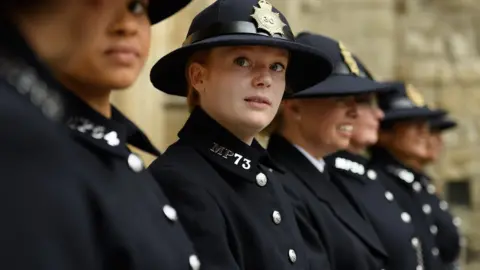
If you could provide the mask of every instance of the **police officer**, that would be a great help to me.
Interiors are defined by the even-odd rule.
[[[133,83],[146,59],[149,45],[150,26],[173,14],[189,1],[139,1],[135,0],[103,1],[83,1],[71,0],[25,1],[3,1],[1,5],[0,36],[0,121],[2,128],[0,139],[0,173],[2,181],[0,208],[3,217],[0,227],[0,268],[29,270],[54,269],[84,270],[105,269],[199,269],[200,263],[186,234],[177,220],[176,213],[151,176],[144,168],[141,159],[126,147],[130,144],[153,154],[159,154],[141,131],[109,103],[111,89],[125,88]]]
[[[431,210],[434,221],[430,228],[431,232],[435,234],[436,238],[436,243],[439,251],[439,255],[447,269],[456,269],[458,262],[458,258],[460,251],[460,234],[458,228],[461,224],[461,219],[458,217],[453,217],[449,211],[447,202],[441,199],[432,180],[425,171],[425,166],[437,161],[441,153],[443,146],[442,136],[444,132],[454,129],[457,125],[455,121],[448,117],[448,112],[440,109],[440,111],[443,115],[433,119],[430,122],[430,130],[427,155],[426,157],[419,157],[420,161],[419,173],[422,177],[422,183],[423,187],[421,194],[424,205],[431,205]]]
[[[401,221],[396,217],[391,217],[397,224],[395,228],[407,229],[401,223],[411,224],[414,228],[414,235],[410,236],[411,245],[417,253],[418,266],[414,269],[442,269],[443,265],[439,255],[439,249],[435,240],[436,229],[432,212],[434,205],[423,201],[422,193],[426,188],[422,176],[418,170],[418,156],[426,155],[429,130],[429,120],[439,116],[440,112],[428,109],[420,93],[410,84],[399,83],[395,85],[395,91],[381,95],[379,102],[380,108],[384,111],[385,116],[381,124],[378,142],[370,149],[371,155],[369,167],[377,173],[377,180],[381,182],[386,190],[385,197],[388,201],[396,202],[402,210],[400,217]],[[408,251],[406,245],[404,250]]]
[[[320,256],[326,253],[333,269],[341,270],[370,269],[383,269],[387,258],[385,250],[364,212],[363,208],[352,200],[349,194],[342,193],[329,176],[323,157],[348,146],[354,122],[357,117],[357,107],[364,103],[371,103],[373,93],[388,90],[388,86],[368,79],[364,69],[342,43],[327,37],[310,33],[302,33],[296,38],[299,42],[322,50],[334,60],[334,71],[328,79],[306,90],[296,93],[283,102],[283,107],[272,127],[267,150],[270,155],[291,173],[288,179],[284,179],[283,184],[295,206],[297,220],[310,250]]]
[[[168,148],[164,154],[152,163],[150,169],[178,212],[179,218],[192,240],[205,269],[253,269],[272,270],[322,268],[318,263],[309,261],[288,198],[279,184],[283,172],[268,156],[266,152],[254,138],[273,118],[280,104],[287,84],[292,90],[307,88],[331,74],[331,64],[326,57],[312,48],[296,43],[286,18],[266,0],[223,0],[213,3],[194,18],[183,46],[160,59],[151,70],[151,80],[155,87],[168,94],[186,97],[192,113],[179,133],[179,140]]]
[[[385,115],[376,103],[370,103],[360,102],[357,98],[358,108],[358,116],[355,122],[348,150],[338,152],[326,158],[332,181],[337,184],[339,188],[350,195],[356,204],[363,205],[366,213],[388,254],[388,269],[395,270],[413,270],[422,265],[423,258],[412,243],[416,243],[416,235],[415,228],[411,223],[402,221],[406,216],[392,192],[383,185],[378,179],[377,172],[369,167],[366,149],[377,142],[379,124]]]

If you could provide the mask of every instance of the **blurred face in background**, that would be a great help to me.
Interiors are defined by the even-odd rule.
[[[384,116],[383,111],[378,107],[376,95],[377,94],[371,93],[356,96],[357,110],[358,117],[356,119],[354,123],[352,135],[350,142],[350,148],[362,151],[367,147],[376,143],[378,139],[378,131],[380,123]]]
[[[290,119],[287,128],[292,130],[284,130],[284,132],[297,134],[295,137],[297,141],[291,142],[300,145],[313,156],[320,158],[328,154],[347,148],[352,137],[354,126],[357,116],[357,105],[355,97],[351,96],[345,96],[343,97],[317,98],[285,100],[283,112],[286,118]]]
[[[407,120],[394,123],[391,129],[381,131],[379,143],[401,161],[411,159],[426,158],[428,154],[429,134],[430,136],[428,121],[421,119],[416,120]]]
[[[14,16],[14,20],[19,26],[20,30],[30,45],[43,62],[47,64],[57,78],[72,91],[91,91],[93,96],[100,90],[122,89],[130,86],[137,78],[147,58],[150,44],[150,22],[147,14],[148,0],[48,0],[33,9],[20,12]]]

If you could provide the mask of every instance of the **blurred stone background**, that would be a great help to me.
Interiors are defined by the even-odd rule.
[[[306,30],[327,35],[342,41],[364,62],[378,79],[396,79],[411,82],[422,92],[429,104],[449,110],[460,126],[455,130],[445,134],[446,146],[442,159],[430,169],[443,196],[450,202],[455,214],[462,218],[462,230],[465,237],[462,259],[463,270],[480,270],[480,232],[476,226],[480,226],[480,148],[479,141],[480,121],[480,112],[480,0],[269,0],[288,18],[295,33]],[[210,4],[214,0],[195,0],[192,4],[175,16],[154,27],[150,59],[137,83],[132,88],[114,94],[113,103],[138,123],[162,151],[177,139],[176,135],[188,116],[185,100],[168,96],[154,89],[149,80],[149,70],[158,58],[181,45],[192,19],[198,11]],[[154,157],[143,154],[148,164]]]

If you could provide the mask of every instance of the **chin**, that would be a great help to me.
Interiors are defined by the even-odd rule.
[[[113,89],[123,89],[131,87],[136,81],[138,77],[139,73],[139,72],[131,70],[122,70],[120,71],[113,72],[107,76],[106,75],[106,79],[109,83],[107,84],[111,85],[112,90]]]

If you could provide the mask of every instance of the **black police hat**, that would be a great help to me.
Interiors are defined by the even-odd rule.
[[[151,23],[151,24],[155,24],[169,17],[177,12],[182,9],[193,0],[152,0],[149,2],[148,13]]]
[[[151,81],[156,88],[168,94],[186,96],[188,87],[185,72],[186,65],[190,57],[199,50],[222,46],[260,45],[286,49],[291,53],[286,75],[287,86],[294,91],[303,90],[326,78],[332,72],[332,65],[327,56],[315,49],[296,42],[286,19],[281,13],[265,0],[218,0],[198,14],[193,20],[184,43],[182,47],[166,55],[157,62],[152,69],[150,75]]]
[[[423,119],[430,120],[443,114],[442,112],[429,109],[426,105],[422,95],[410,84],[407,84],[400,82],[389,83],[393,90],[380,95],[378,100],[379,106],[383,111],[385,115],[384,119],[382,121],[382,125],[385,126],[389,123],[406,120],[415,119]]]
[[[441,132],[454,128],[458,126],[457,122],[447,116],[448,112],[447,111],[442,109],[435,110],[442,114],[439,116],[434,118],[429,121],[431,131],[437,131]]]
[[[353,55],[342,43],[326,36],[306,32],[302,32],[296,38],[297,42],[316,48],[326,54],[333,62],[334,68],[332,74],[325,80],[303,91],[301,91],[290,96],[292,98],[326,97],[331,96],[354,95],[366,93],[387,91],[391,89],[390,84],[384,83],[376,82],[371,74],[366,68],[364,64],[360,62],[358,58]]]

